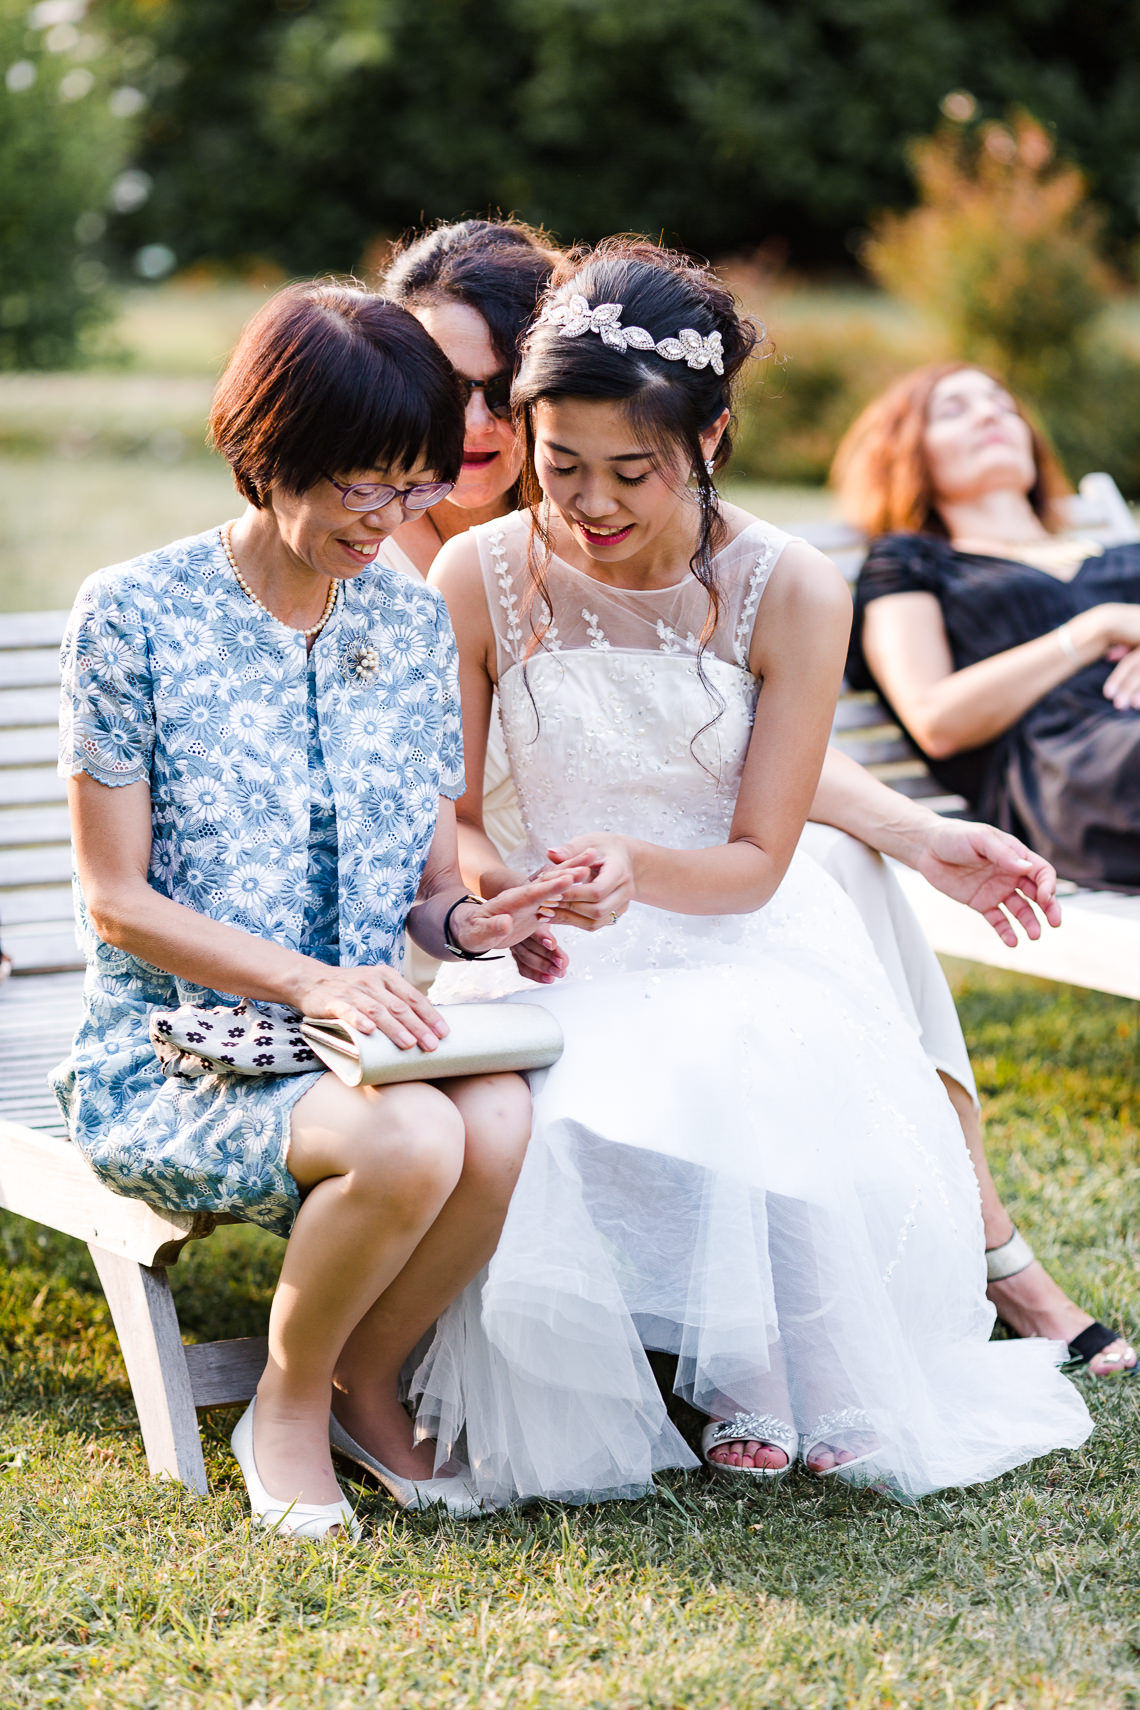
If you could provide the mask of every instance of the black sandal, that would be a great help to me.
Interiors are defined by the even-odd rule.
[[[1069,1360],[1064,1363],[1063,1370],[1074,1371],[1086,1368],[1095,1357],[1117,1340],[1127,1341],[1122,1332],[1109,1328],[1101,1322],[1095,1320],[1068,1343]],[[1135,1376],[1138,1364],[1130,1366],[1122,1365],[1118,1372],[1105,1372],[1093,1374],[1098,1377],[1123,1376]]]
[[[1068,1358],[1061,1367],[1068,1373],[1086,1369],[1094,1358],[1117,1340],[1128,1341],[1121,1331],[1111,1329],[1099,1321],[1094,1321],[1067,1343]],[[1014,1226],[1010,1239],[999,1247],[986,1250],[987,1282],[1001,1281],[1018,1274],[1034,1262],[1035,1256],[1029,1245]],[[1136,1375],[1140,1367],[1138,1361],[1131,1366],[1121,1365],[1118,1371],[1091,1374],[1099,1378]],[[1021,1339],[1018,1332],[1000,1317],[998,1321],[1012,1339]]]

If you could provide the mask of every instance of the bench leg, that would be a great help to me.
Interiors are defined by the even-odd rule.
[[[170,1476],[203,1495],[208,1489],[192,1389],[177,1315],[165,1267],[149,1267],[89,1244],[89,1249],[110,1307],[137,1412],[151,1474]]]

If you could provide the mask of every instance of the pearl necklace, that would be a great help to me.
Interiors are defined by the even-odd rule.
[[[232,524],[228,522],[220,528],[221,542],[229,564],[240,587],[249,599],[276,622],[280,622],[265,604],[254,593],[245,580],[239,568],[233,551],[230,537]],[[331,616],[336,601],[339,584],[335,578],[330,580],[328,597],[322,614],[316,624],[297,633],[308,639],[318,635]]]

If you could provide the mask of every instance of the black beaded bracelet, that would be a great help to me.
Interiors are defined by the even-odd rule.
[[[480,899],[468,893],[459,897],[450,905],[444,917],[442,933],[446,947],[455,957],[465,960],[481,960],[494,954],[490,951],[471,951],[464,948],[457,943],[451,928],[452,916],[457,908],[465,903],[479,904]]]

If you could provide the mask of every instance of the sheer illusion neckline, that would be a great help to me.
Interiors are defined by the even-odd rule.
[[[574,575],[606,593],[649,599],[683,589],[695,579],[691,570],[687,567],[681,578],[675,582],[650,589],[633,588],[622,585],[605,582],[578,568],[567,559],[552,549],[550,555],[551,561],[570,571]],[[713,564],[738,545],[756,529],[763,529],[764,525],[762,519],[753,519],[736,535],[712,555]]]

